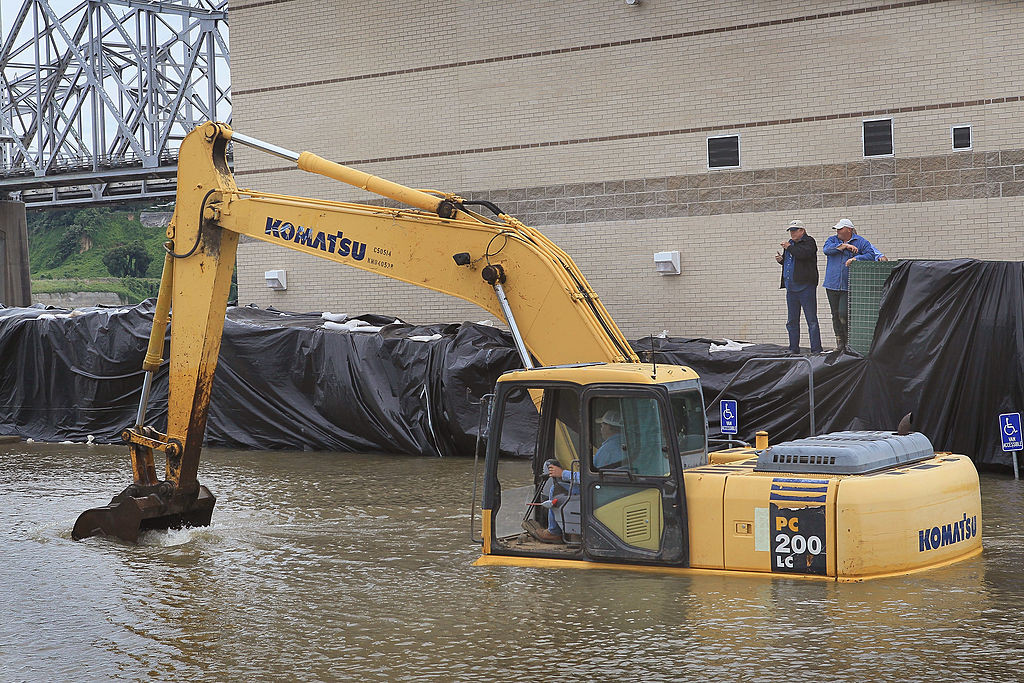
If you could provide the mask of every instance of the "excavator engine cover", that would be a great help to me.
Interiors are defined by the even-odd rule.
[[[180,491],[172,494],[173,488],[165,482],[154,486],[132,485],[113,497],[109,505],[87,510],[79,516],[72,531],[72,539],[77,540],[97,536],[119,539],[127,543],[136,543],[142,530],[176,529],[186,527],[209,526],[217,498],[204,486],[200,485],[197,492],[190,496]]]
[[[930,459],[935,455],[934,447],[926,436],[919,432],[902,435],[883,431],[842,431],[780,443],[759,452],[755,471],[762,472],[834,474],[866,474],[897,466]]]

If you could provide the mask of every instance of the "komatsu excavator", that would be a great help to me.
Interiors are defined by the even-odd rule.
[[[191,132],[180,146],[176,212],[167,230],[166,257],[144,368],[146,372],[136,422],[121,435],[129,446],[134,482],[105,506],[85,511],[73,526],[73,539],[104,535],[134,543],[142,530],[209,525],[216,499],[198,480],[198,468],[238,239],[243,235],[455,296],[480,306],[507,323],[525,369],[502,374],[486,410],[484,480],[479,529],[483,554],[476,564],[629,569],[666,572],[725,571],[802,576],[848,581],[923,570],[968,558],[981,551],[979,478],[966,456],[936,452],[921,433],[843,432],[769,446],[762,436],[756,446],[709,453],[704,401],[698,376],[686,367],[641,362],[571,258],[545,237],[488,202],[471,202],[452,194],[411,189],[304,152],[299,154],[241,134],[212,121]],[[409,207],[393,208],[280,195],[238,188],[225,158],[228,143],[247,145],[293,162],[301,169],[359,187]],[[171,321],[167,434],[145,423],[153,372],[161,365],[167,324]],[[511,443],[533,443],[529,459],[508,457]],[[164,478],[157,476],[153,451],[164,451]]]

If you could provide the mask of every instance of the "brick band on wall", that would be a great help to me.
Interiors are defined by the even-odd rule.
[[[530,225],[545,225],[778,211],[785,210],[1024,196],[1024,148],[989,152],[962,152],[922,157],[868,159],[845,163],[784,167],[756,170],[728,170],[641,179],[615,179],[603,181],[462,192],[464,198],[490,201]],[[363,202],[398,207],[392,200]]]

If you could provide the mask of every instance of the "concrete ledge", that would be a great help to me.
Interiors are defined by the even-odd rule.
[[[122,306],[121,298],[115,293],[111,292],[68,292],[66,293],[42,293],[32,295],[35,303],[69,309],[95,306],[99,305]]]

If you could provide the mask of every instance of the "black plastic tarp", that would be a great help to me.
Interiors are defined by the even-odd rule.
[[[963,259],[943,262],[908,262],[900,264],[888,279],[871,353],[871,384],[860,402],[865,409],[874,406],[875,414],[889,416],[913,408],[916,426],[944,449],[970,455],[979,463],[1009,464],[1009,457],[1003,453],[998,426],[998,414],[1024,410],[1024,262],[985,262]]]
[[[323,329],[320,315],[234,307],[228,310],[212,395],[206,438],[208,444],[244,448],[373,451],[436,455],[473,453],[481,397],[491,391],[499,374],[520,364],[506,332],[480,324],[411,326],[373,315],[357,316],[372,325],[387,323],[376,333],[342,332]],[[134,422],[142,379],[141,367],[152,322],[153,300],[125,309],[86,309],[77,315],[42,308],[0,309],[0,434],[15,434],[44,441],[83,440],[92,434],[97,441],[118,441],[120,432]],[[167,362],[156,374],[146,422],[166,428]]]
[[[227,316],[206,434],[208,444],[245,448],[399,452],[431,455],[472,454],[481,400],[502,372],[520,366],[508,333],[479,324],[413,326],[370,315],[359,317],[382,328],[377,334],[323,330],[320,315],[232,307]],[[1011,461],[1002,451],[996,419],[1001,412],[1020,412],[1024,398],[1024,262],[904,261],[891,272],[883,296],[872,350],[866,359],[851,353],[812,356],[817,433],[849,429],[894,429],[902,416],[913,411],[915,428],[926,434],[938,448],[966,454],[982,465],[1008,465]],[[98,441],[114,441],[134,420],[154,302],[123,309],[90,309],[78,315],[59,310],[0,308],[0,432],[49,441],[83,440],[91,433]],[[793,360],[781,346],[762,344],[711,352],[712,339],[642,338],[633,344],[643,357],[692,367],[701,375],[713,433],[717,431],[718,411],[711,402],[748,360],[757,357],[791,358],[784,361],[753,363],[735,380],[725,397],[739,400],[740,438],[752,442],[755,430],[766,429],[774,443],[810,433],[806,362]],[[166,401],[166,365],[157,373],[148,421],[160,428],[167,416],[156,411]],[[531,443],[511,446],[527,452]]]
[[[1024,262],[946,261],[904,261],[894,269],[885,285],[871,352],[866,356],[833,353],[808,358],[813,368],[817,432],[857,429],[895,430],[903,415],[913,412],[914,428],[926,434],[937,448],[969,455],[977,464],[1010,466],[1009,456],[1003,452],[998,426],[998,414],[1024,409]],[[739,400],[740,438],[752,442],[757,429],[767,429],[773,442],[805,436],[809,433],[808,372],[804,362],[754,362],[739,376],[725,397]],[[747,360],[756,357],[790,358],[785,349],[772,345],[752,345],[736,351],[709,352],[710,345],[719,339],[640,339],[635,346],[642,351],[656,348],[655,360],[690,366],[701,375],[706,401],[712,401]],[[718,405],[708,405],[712,432],[717,431]]]

